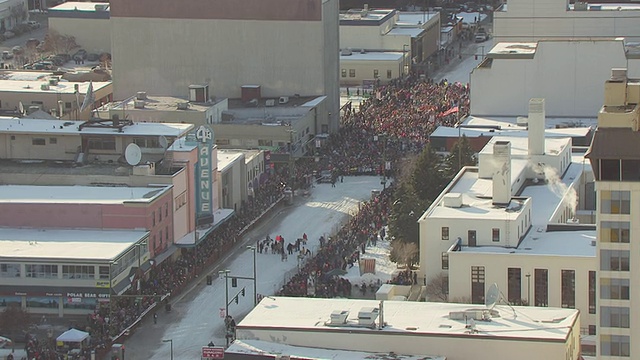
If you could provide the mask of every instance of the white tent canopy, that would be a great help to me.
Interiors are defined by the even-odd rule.
[[[89,333],[80,330],[74,329],[70,329],[65,332],[58,337],[57,340],[59,342],[66,342],[79,343],[83,341],[89,337]]]

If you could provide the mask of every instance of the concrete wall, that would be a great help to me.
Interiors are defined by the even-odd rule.
[[[640,37],[637,31],[637,25],[640,20],[640,10],[613,11],[609,10],[595,11],[569,11],[567,6],[567,2],[563,0],[545,0],[539,1],[517,0],[509,0],[507,11],[498,11],[494,13],[494,27],[493,31],[495,42],[530,41],[537,41],[543,39],[576,39],[580,38],[589,39],[597,39],[623,37],[630,41],[637,41]]]
[[[556,256],[488,253],[465,251],[454,251],[449,253],[449,298],[471,298],[471,266],[485,266],[485,293],[491,284],[496,283],[503,294],[508,298],[508,268],[521,268],[521,298],[533,306],[535,295],[535,269],[548,269],[548,307],[561,307],[561,297],[562,291],[561,270],[575,270],[575,299],[576,309],[580,310],[581,322],[583,327],[596,324],[596,314],[589,314],[589,271],[596,271],[598,267],[596,257]],[[500,310],[509,311],[506,307],[500,306]],[[531,275],[528,280],[527,274]]]
[[[629,77],[640,76],[640,63],[636,61],[627,61],[623,41],[606,41],[540,41],[534,59],[497,58],[492,59],[490,64],[475,68],[471,74],[471,114],[480,116],[484,115],[503,116],[526,116],[528,112],[528,103],[531,98],[545,98],[546,116],[595,117],[603,102],[602,84],[610,77],[611,68],[629,67]]]
[[[48,21],[50,30],[54,30],[58,32],[62,35],[71,36],[75,37],[76,43],[90,53],[95,53],[99,54],[105,52],[111,52],[111,26],[109,19],[77,18],[50,17]]]
[[[0,134],[0,158],[3,159],[56,160],[74,160],[76,154],[78,149],[81,145],[81,136],[63,136],[55,134],[50,135],[44,134],[39,135],[5,134]],[[45,145],[34,145],[34,139],[45,139]],[[55,144],[51,144],[54,138]],[[27,118],[22,121],[28,121]]]

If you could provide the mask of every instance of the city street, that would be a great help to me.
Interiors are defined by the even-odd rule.
[[[205,273],[200,276],[201,281],[193,290],[185,293],[182,299],[178,298],[172,303],[172,311],[168,313],[163,309],[158,309],[158,323],[154,325],[152,317],[148,317],[125,344],[128,359],[169,359],[171,343],[161,341],[171,339],[175,359],[199,359],[201,348],[211,341],[220,346],[225,344],[224,333],[224,325],[221,311],[225,306],[225,286],[224,277],[217,278],[217,270],[230,269],[230,276],[253,277],[253,252],[245,247],[249,245],[255,245],[256,241],[269,235],[273,238],[278,235],[282,235],[286,242],[292,242],[306,233],[309,239],[307,247],[313,250],[319,245],[319,237],[323,235],[327,236],[357,210],[361,202],[370,199],[372,189],[381,189],[380,178],[372,176],[344,177],[344,183],[338,182],[333,189],[330,184],[317,184],[308,198],[298,197],[294,205],[284,208],[245,236],[237,251],[231,254],[214,269],[214,280],[211,286],[206,286]],[[292,256],[285,262],[281,261],[280,255],[257,253],[256,257],[258,282],[257,287],[258,294],[273,295],[285,283],[283,274],[295,272],[298,264],[296,258]],[[238,288],[233,288],[229,279],[229,312],[238,322],[253,308],[253,283],[249,280],[238,280]],[[238,305],[232,300],[244,287],[246,296],[239,295]]]

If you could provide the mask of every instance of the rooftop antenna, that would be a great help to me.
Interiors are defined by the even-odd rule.
[[[499,289],[497,284],[493,283],[489,288],[485,296],[485,305],[490,311],[494,308],[498,301],[503,300],[506,305],[510,307],[513,312],[514,318],[517,318],[517,314],[515,310],[511,304],[510,305],[503,293]]]

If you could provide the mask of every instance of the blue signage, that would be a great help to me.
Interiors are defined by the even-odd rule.
[[[201,125],[196,129],[195,136],[198,142],[198,162],[196,168],[196,204],[197,218],[211,218],[213,208],[213,204],[212,173],[212,158],[211,154],[213,146],[214,136],[212,129],[205,125]]]

